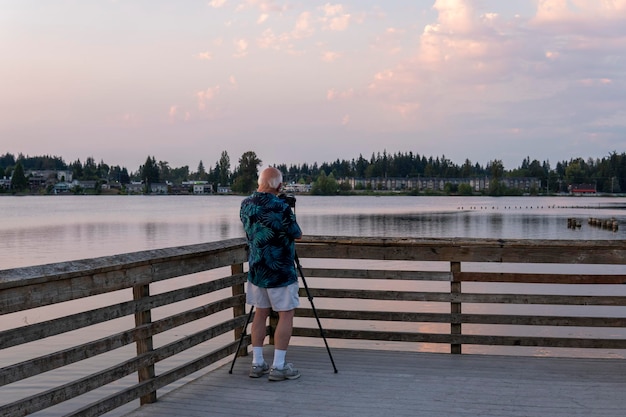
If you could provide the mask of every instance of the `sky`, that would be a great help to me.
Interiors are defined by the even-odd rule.
[[[306,0],[0,0],[0,153],[59,156],[69,163],[89,157],[136,171],[149,156],[175,167],[213,167],[225,150],[234,169],[244,152],[253,151],[265,166],[277,164],[298,165],[357,159],[360,155],[369,160],[373,154],[413,153],[428,157],[444,157],[461,166],[466,160],[483,165],[497,159],[508,169],[516,169],[526,157],[552,163],[578,158],[600,158],[626,151],[626,0],[346,0],[334,2]]]

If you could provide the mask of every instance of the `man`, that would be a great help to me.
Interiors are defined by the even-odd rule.
[[[257,378],[269,373],[269,381],[275,381],[295,379],[300,376],[300,372],[284,360],[292,333],[295,308],[299,306],[298,285],[298,277],[295,266],[295,239],[301,238],[302,232],[289,205],[278,197],[282,184],[282,174],[277,168],[269,167],[262,171],[259,177],[257,191],[242,201],[240,215],[248,241],[249,251],[248,260],[249,266],[246,302],[256,308],[251,330],[253,357],[250,377]],[[278,313],[279,319],[274,335],[275,348],[273,364],[270,369],[263,356],[263,345],[266,334],[266,321],[272,309]]]

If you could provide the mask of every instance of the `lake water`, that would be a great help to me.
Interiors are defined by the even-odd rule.
[[[12,268],[214,241],[244,236],[238,214],[241,196],[37,196],[15,197],[0,197],[0,269]],[[626,199],[597,197],[524,197],[504,198],[470,197],[340,196],[336,197],[297,196],[296,215],[305,235],[412,237],[452,237],[519,239],[626,240]],[[134,347],[130,346],[92,360],[0,388],[0,404],[5,404],[15,396],[21,397],[44,390],[52,384],[87,375],[102,366],[111,355],[117,363],[122,355],[134,355]],[[56,312],[49,311],[6,315],[0,322],[0,330],[47,319]],[[40,353],[41,344],[0,351],[0,367]],[[46,351],[56,351],[76,344],[85,336],[74,334],[46,339]],[[90,400],[88,395],[35,415],[54,416],[66,414],[76,404],[87,404]],[[587,225],[588,217],[607,219],[614,218],[621,224],[616,232]],[[91,395],[95,399],[134,381],[134,375]],[[112,333],[119,327],[130,324],[115,321],[88,331]],[[582,223],[581,228],[567,228],[567,218],[576,218]],[[132,404],[109,415],[114,416],[137,405]],[[324,300],[320,298],[318,308],[324,308]],[[98,304],[90,302],[88,308],[96,308]],[[626,270],[624,265],[615,267],[622,271]],[[163,338],[158,345],[171,341]],[[618,293],[623,295],[626,291],[621,287]],[[78,308],[87,308],[78,301]]]
[[[23,197],[0,197],[0,237],[1,269],[88,258],[152,249],[214,241],[244,236],[238,215],[240,196],[27,196]],[[518,197],[510,198],[454,197],[356,196],[334,197],[297,196],[296,215],[305,235],[324,235],[408,237],[468,237],[550,239],[626,239],[626,199],[593,197]],[[585,224],[588,217],[616,218],[622,226],[616,233]],[[579,219],[584,224],[578,229],[567,229],[567,219],[571,217]]]

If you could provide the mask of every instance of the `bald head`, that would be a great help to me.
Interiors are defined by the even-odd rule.
[[[279,193],[279,188],[282,183],[282,173],[277,169],[273,167],[268,167],[263,170],[260,175],[258,179],[258,191],[263,192]]]

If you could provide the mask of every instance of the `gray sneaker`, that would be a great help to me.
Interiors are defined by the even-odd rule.
[[[291,363],[286,363],[282,369],[277,369],[279,368],[272,367],[269,372],[269,381],[275,381],[290,380],[299,378],[301,374],[297,369],[295,369]]]
[[[270,369],[269,370],[269,366],[265,361],[262,365],[252,364],[249,375],[252,378],[258,378],[269,373]]]

